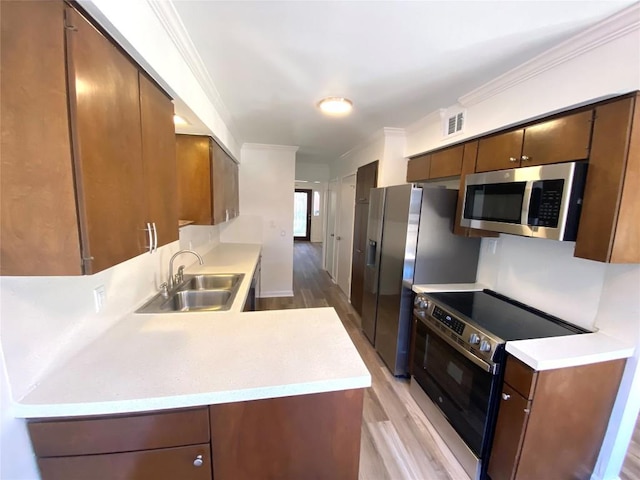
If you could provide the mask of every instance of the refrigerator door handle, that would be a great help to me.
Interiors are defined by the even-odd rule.
[[[376,258],[377,242],[373,240],[369,239],[368,243],[366,261],[366,265],[369,266],[374,266],[376,263]]]

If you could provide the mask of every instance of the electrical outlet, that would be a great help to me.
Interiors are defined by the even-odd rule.
[[[94,296],[95,310],[97,314],[102,311],[106,303],[106,291],[104,285],[100,285],[94,289]]]

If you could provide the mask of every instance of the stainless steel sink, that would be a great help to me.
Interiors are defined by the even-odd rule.
[[[185,275],[184,281],[182,282],[170,292],[168,297],[158,294],[152,298],[135,312],[138,313],[168,313],[214,311],[220,311],[229,310],[233,303],[244,274],[200,274],[196,275]]]
[[[243,274],[218,274],[212,275],[200,274],[198,275],[185,275],[185,280],[178,288],[178,290],[215,290],[219,289],[230,290],[234,288],[244,276]]]

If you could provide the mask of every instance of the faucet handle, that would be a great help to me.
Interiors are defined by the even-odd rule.
[[[169,287],[167,282],[163,282],[159,287],[159,289],[161,293],[164,298],[168,298],[169,294]]]

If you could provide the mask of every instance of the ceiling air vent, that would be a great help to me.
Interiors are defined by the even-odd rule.
[[[450,136],[458,133],[463,131],[465,113],[464,111],[460,111],[450,115],[446,115],[444,119],[445,120],[444,129],[444,136]]]

